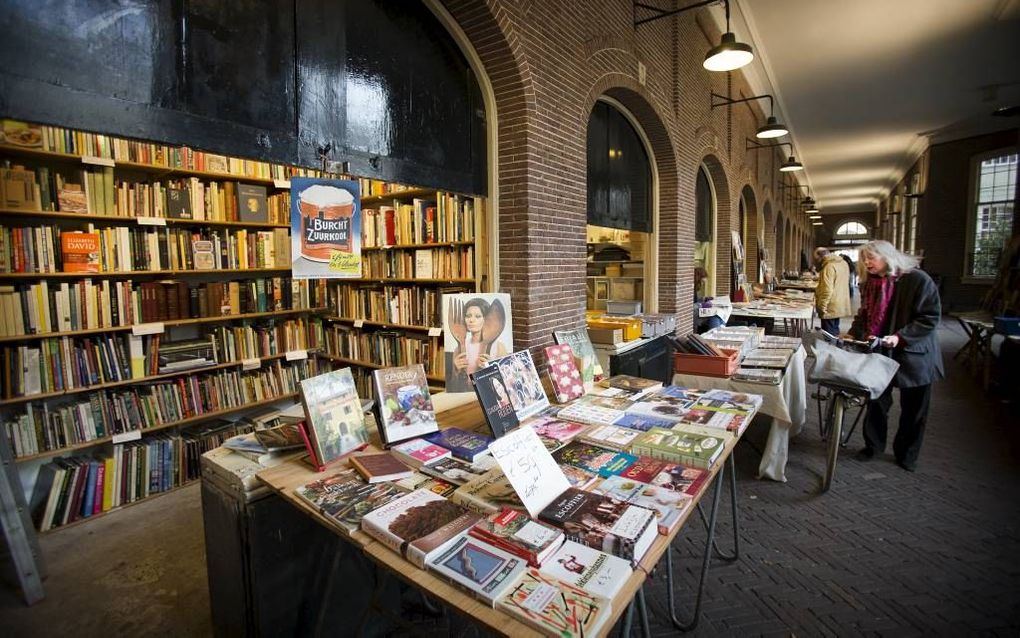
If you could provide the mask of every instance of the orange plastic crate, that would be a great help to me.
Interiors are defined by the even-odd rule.
[[[727,356],[718,356],[698,355],[679,352],[674,352],[674,372],[678,373],[720,377],[728,377],[735,372],[739,364],[739,350],[721,348],[720,350]]]

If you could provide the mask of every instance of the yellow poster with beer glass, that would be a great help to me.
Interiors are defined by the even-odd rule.
[[[361,214],[359,185],[356,181],[294,177],[291,181],[291,211],[292,277],[297,278],[360,278],[362,273],[361,256]]]

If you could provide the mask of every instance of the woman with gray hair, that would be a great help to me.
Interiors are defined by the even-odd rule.
[[[936,285],[928,275],[918,268],[916,258],[902,253],[887,241],[875,240],[859,248],[859,258],[868,276],[861,288],[861,307],[851,327],[851,334],[858,339],[881,337],[883,345],[891,350],[891,357],[900,364],[896,377],[880,398],[869,403],[863,431],[866,446],[856,455],[859,460],[868,460],[884,452],[888,426],[888,412],[891,407],[893,386],[900,389],[901,417],[893,448],[897,464],[908,471],[915,471],[924,433],[931,395],[931,383],[944,377],[942,355],[936,332],[941,316],[941,303]]]

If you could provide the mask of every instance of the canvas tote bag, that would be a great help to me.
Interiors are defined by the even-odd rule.
[[[871,400],[877,399],[886,389],[894,377],[899,367],[898,363],[892,359],[878,353],[862,353],[845,350],[818,338],[812,344],[815,361],[808,374],[809,381],[817,383],[824,382],[860,388],[868,391]]]

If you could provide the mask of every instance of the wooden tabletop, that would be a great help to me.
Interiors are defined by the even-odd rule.
[[[341,460],[329,465],[324,473],[316,472],[308,462],[297,457],[256,474],[259,479],[286,500],[332,531],[349,540],[364,551],[369,558],[398,577],[498,634],[507,636],[540,635],[533,629],[510,615],[492,608],[463,590],[426,570],[419,569],[400,555],[360,530],[349,534],[297,495],[296,489],[347,467],[347,460]],[[610,618],[603,626],[602,635],[606,635],[626,612],[630,603],[645,580],[669,548],[674,538],[688,522],[702,498],[709,497],[717,475],[732,453],[738,439],[733,436],[726,444],[723,452],[710,471],[710,479],[683,514],[681,521],[668,536],[659,535],[616,597],[612,600]],[[454,400],[449,408],[437,413],[437,418],[442,428],[455,427],[483,432],[487,431],[483,415],[477,401],[460,404]],[[376,428],[370,427],[371,452],[380,448]]]

